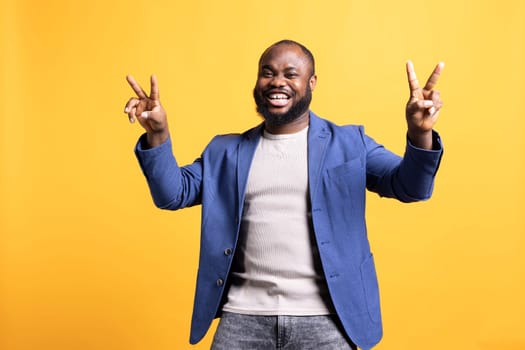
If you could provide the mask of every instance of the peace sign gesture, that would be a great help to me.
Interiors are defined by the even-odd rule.
[[[164,142],[168,137],[169,133],[168,129],[166,113],[160,102],[158,84],[156,76],[152,75],[150,79],[151,88],[149,97],[147,94],[130,74],[126,78],[129,84],[137,96],[130,99],[125,106],[124,112],[127,113],[131,124],[137,119],[142,127],[147,131],[147,141],[151,147],[157,146]]]
[[[406,107],[406,117],[408,125],[408,134],[409,138],[416,146],[428,149],[432,147],[432,141],[431,132],[433,127],[437,120],[442,104],[438,90],[433,90],[440,76],[441,72],[444,67],[444,63],[440,62],[435,68],[423,88],[420,87],[412,62],[408,60],[406,67],[410,92],[410,97]]]

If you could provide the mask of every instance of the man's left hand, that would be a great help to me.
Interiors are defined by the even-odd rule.
[[[428,149],[432,149],[432,129],[437,120],[442,104],[439,92],[434,89],[440,76],[441,72],[444,67],[444,63],[440,62],[435,68],[423,88],[420,87],[412,61],[407,61],[406,68],[410,91],[410,97],[406,107],[406,116],[408,127],[408,136],[411,142],[417,147]]]

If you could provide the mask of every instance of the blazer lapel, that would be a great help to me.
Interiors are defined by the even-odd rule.
[[[310,196],[312,203],[314,202],[314,198],[321,176],[321,171],[323,167],[327,145],[330,138],[331,133],[328,129],[323,121],[312,112],[310,112],[310,123],[308,135],[308,173]]]
[[[237,157],[237,192],[238,196],[237,199],[238,201],[239,219],[242,211],[244,201],[246,185],[249,172],[255,151],[261,136],[263,124],[261,124],[245,133],[243,140],[239,143]]]

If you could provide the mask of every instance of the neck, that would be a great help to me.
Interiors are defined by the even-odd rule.
[[[302,130],[307,127],[308,127],[309,123],[309,110],[308,110],[297,118],[290,122],[282,125],[275,125],[265,122],[265,130],[272,134],[290,134],[298,132]]]

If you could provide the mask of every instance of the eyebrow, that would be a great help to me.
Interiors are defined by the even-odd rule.
[[[263,65],[262,67],[261,65],[261,70],[267,69],[272,71],[275,69],[270,65]],[[298,68],[294,66],[289,66],[284,69],[285,72],[288,72],[292,70],[297,70]]]

